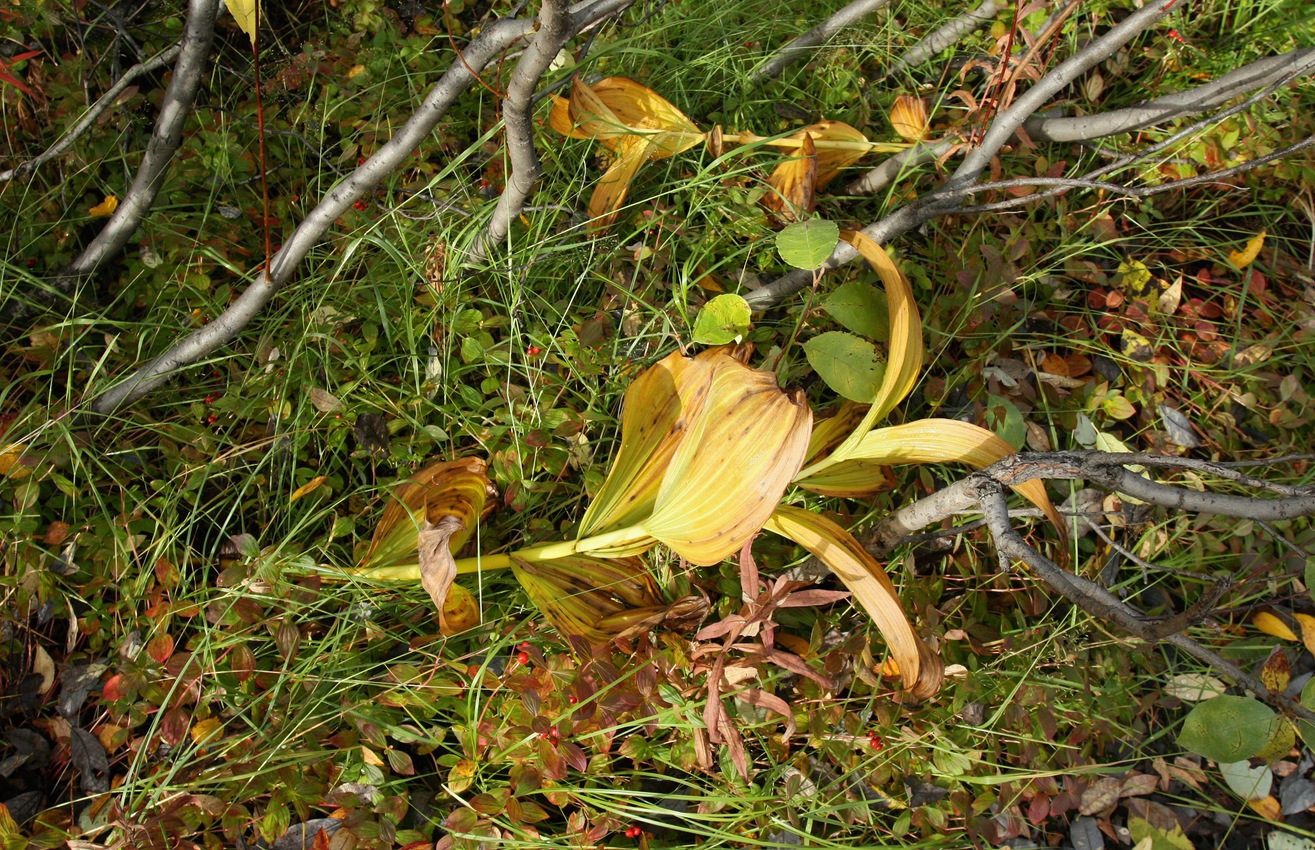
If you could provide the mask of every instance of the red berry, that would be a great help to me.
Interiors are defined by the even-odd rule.
[[[367,207],[367,203],[363,200],[357,200],[353,205],[354,209],[358,211],[364,211]]]
[[[215,397],[212,393],[211,395],[207,395],[204,399],[204,403],[207,405],[213,404]]]
[[[528,664],[529,660],[529,656],[527,652],[523,651],[519,651],[515,657],[515,659],[519,664],[524,665]]]
[[[31,257],[26,260],[26,266],[29,268],[35,267],[37,263],[37,258]]]
[[[869,745],[872,750],[879,751],[884,749],[884,743],[881,737],[875,733],[871,733],[869,736]]]
[[[212,413],[207,416],[206,421],[208,425],[214,425],[217,421],[217,414]]]
[[[574,705],[578,703],[578,698],[571,694],[568,698],[568,704]]]
[[[642,829],[637,826],[631,826],[626,829],[625,834],[626,838],[634,839],[640,837],[642,834]]]
[[[526,355],[531,357],[540,355],[543,351],[541,347],[535,346],[531,346],[526,349]]]

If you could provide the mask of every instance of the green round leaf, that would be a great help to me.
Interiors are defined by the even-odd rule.
[[[839,240],[839,228],[835,223],[825,219],[815,218],[810,220],[790,225],[778,233],[776,241],[778,252],[785,262],[797,268],[808,270],[816,269],[823,264],[835,248]]]
[[[871,402],[879,390],[885,370],[885,363],[879,361],[876,349],[872,343],[851,334],[842,332],[827,332],[807,341],[803,347],[810,365],[829,387],[844,398],[858,402]]]
[[[846,329],[865,338],[883,342],[887,341],[889,336],[889,309],[886,294],[875,286],[861,281],[853,281],[838,286],[823,304],[825,310]]]
[[[712,299],[701,308],[695,321],[692,339],[695,343],[714,345],[720,345],[738,341],[749,331],[751,324],[751,310],[744,298],[735,294],[723,294]]]
[[[1183,748],[1217,762],[1226,763],[1241,761],[1260,753],[1280,731],[1280,719],[1272,709],[1252,698],[1228,695],[1223,695],[1205,701],[1195,706],[1185,718],[1177,740]]]

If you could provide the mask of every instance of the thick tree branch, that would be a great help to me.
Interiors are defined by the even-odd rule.
[[[786,44],[752,74],[751,80],[757,84],[779,76],[788,66],[812,56],[813,49],[827,42],[843,29],[856,23],[864,17],[888,5],[891,0],[854,0],[817,26]]]
[[[508,154],[512,167],[503,192],[484,231],[477,237],[466,258],[466,262],[479,262],[486,258],[492,246],[507,238],[511,223],[521,212],[525,202],[537,183],[542,171],[533,140],[533,95],[540,81],[561,49],[572,36],[570,15],[564,0],[543,0],[539,32],[517,65],[507,90],[507,97],[503,104],[503,116]]]
[[[476,81],[467,67],[481,69],[498,57],[507,46],[533,31],[534,21],[523,19],[503,19],[486,26],[429,92],[422,104],[394,136],[356,170],[330,190],[302,222],[273,257],[269,271],[260,273],[220,317],[189,335],[87,405],[91,413],[108,414],[132,402],[164,383],[174,372],[205,357],[235,337],[292,276],[293,271],[339,216],[404,160],[424,140],[458,97]],[[592,0],[572,8],[570,29],[577,32],[627,8],[633,0]]]
[[[888,71],[889,76],[917,66],[952,46],[993,18],[998,10],[994,0],[984,0],[978,7],[957,16],[933,31],[895,60]]]
[[[1315,48],[1306,48],[1262,59],[1230,72],[1207,84],[1152,100],[1143,105],[1085,116],[1067,117],[1030,117],[1024,124],[1024,130],[1032,140],[1054,142],[1082,141],[1138,130],[1216,108],[1245,93],[1289,80],[1315,71]]]
[[[165,92],[153,134],[132,184],[119,201],[117,208],[96,237],[61,273],[55,284],[62,291],[69,291],[82,279],[118,253],[135,231],[154,202],[163,184],[169,164],[181,143],[184,126],[190,114],[197,89],[209,68],[208,57],[220,0],[189,0],[184,34],[172,77]]]
[[[138,77],[156,70],[175,59],[183,48],[181,43],[164,50],[153,57],[130,68],[90,106],[80,119],[71,127],[49,148],[37,156],[10,169],[0,172],[0,183],[26,177],[42,165],[67,151],[97,120],[131,84]]]

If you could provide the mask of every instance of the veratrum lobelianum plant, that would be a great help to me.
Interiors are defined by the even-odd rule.
[[[957,461],[981,468],[1013,453],[1011,445],[983,428],[957,420],[928,419],[882,428],[875,427],[913,388],[924,360],[921,322],[910,286],[883,249],[860,232],[840,235],[863,254],[882,279],[888,299],[891,331],[888,365],[878,389],[867,405],[846,403],[835,416],[816,421],[801,391],[780,389],[773,373],[748,366],[749,346],[713,347],[694,356],[673,353],[638,375],[623,397],[621,443],[605,480],[586,510],[576,538],[498,554],[454,559],[488,509],[493,491],[483,459],[467,458],[430,465],[396,489],[357,573],[379,579],[421,580],[440,611],[441,626],[449,633],[477,622],[479,613],[468,593],[453,582],[458,574],[510,567],[532,600],[559,631],[602,643],[627,630],[651,627],[675,610],[690,614],[690,600],[665,603],[639,556],[662,544],[693,565],[708,566],[736,554],[763,529],[793,540],[819,559],[846,585],[883,634],[906,689],[920,699],[936,693],[944,671],[938,655],[915,632],[884,569],[843,527],[803,506],[782,503],[791,485],[822,494],[851,498],[869,495],[884,487],[884,465]],[[1040,481],[1018,487],[1062,532],[1063,526]]]

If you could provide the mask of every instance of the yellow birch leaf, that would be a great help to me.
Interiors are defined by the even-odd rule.
[[[1244,269],[1254,261],[1263,247],[1266,237],[1266,231],[1261,231],[1250,239],[1241,251],[1229,251],[1228,258],[1231,263],[1240,269]]]
[[[1291,664],[1286,652],[1280,647],[1275,647],[1261,669],[1260,677],[1265,686],[1275,693],[1284,693],[1291,679]]]
[[[321,475],[313,478],[305,484],[297,488],[291,495],[289,501],[290,504],[319,488],[326,480],[326,476]]]
[[[1287,641],[1295,642],[1299,641],[1298,636],[1276,615],[1267,611],[1259,611],[1252,618],[1253,625],[1263,632]]]
[[[1302,642],[1310,653],[1315,654],[1315,616],[1303,613],[1297,613],[1293,615],[1301,629],[1302,635]]]
[[[112,215],[118,207],[118,200],[116,196],[112,195],[106,195],[101,203],[91,207],[88,213],[93,217],[104,217]]]
[[[259,0],[225,0],[226,5],[239,27],[250,39],[253,47],[256,43],[259,12]]]
[[[896,99],[889,113],[889,119],[895,132],[907,141],[918,142],[927,138],[929,127],[929,120],[926,100],[906,95],[900,95]]]
[[[376,767],[381,767],[385,764],[382,759],[375,751],[368,747],[361,746],[363,761],[367,764]]]
[[[200,746],[213,741],[217,739],[217,733],[222,729],[223,723],[219,718],[209,717],[198,721],[190,727],[189,732],[194,744]]]

